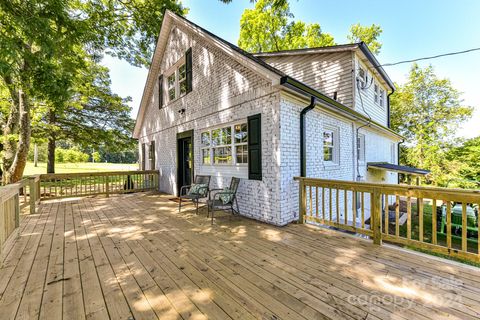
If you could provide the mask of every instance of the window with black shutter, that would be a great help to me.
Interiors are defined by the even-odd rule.
[[[192,50],[190,47],[186,52],[185,56],[186,74],[186,79],[187,93],[191,92],[192,90]]]
[[[160,75],[158,79],[158,94],[159,104],[159,108],[162,108],[163,106],[163,75]]]
[[[155,141],[152,141],[150,144],[149,155],[150,165],[149,170],[153,170],[157,169],[155,167]]]
[[[248,175],[249,179],[254,180],[262,180],[262,167],[261,140],[261,114],[258,114],[247,117],[248,129]]]

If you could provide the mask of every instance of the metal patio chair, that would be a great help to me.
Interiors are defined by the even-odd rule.
[[[209,187],[211,176],[209,175],[196,175],[194,181],[195,182],[191,185],[182,186],[180,190],[179,199],[179,212],[181,211],[182,201],[192,201],[196,206],[196,214],[198,214],[199,204],[199,200],[205,198],[209,197]],[[194,192],[190,192],[193,185],[206,185],[200,188]]]
[[[240,178],[232,177],[230,185],[227,192],[225,189],[214,189],[210,190],[209,200],[207,201],[207,205],[208,211],[207,218],[211,215],[212,223],[213,225],[214,217],[214,212],[217,210],[222,210],[231,209],[232,215],[240,213],[236,195],[240,181]],[[235,204],[236,209],[237,210],[233,209]],[[211,197],[213,193],[213,198]],[[223,201],[226,199],[227,201]]]

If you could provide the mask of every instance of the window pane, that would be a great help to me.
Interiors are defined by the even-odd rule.
[[[246,124],[241,124],[235,125],[234,130],[235,128],[235,143],[244,143],[248,142],[247,137],[247,124],[245,123]]]
[[[323,135],[324,137],[324,138],[323,142],[324,146],[333,146],[333,131],[324,131]]]
[[[231,128],[230,126],[222,129],[222,144],[230,144],[232,143],[231,138]]]
[[[232,163],[232,152],[231,147],[216,147],[218,148],[214,148],[214,163],[217,164],[228,164]]]
[[[333,161],[333,147],[324,146],[324,161]]]
[[[187,87],[186,80],[184,80],[180,82],[179,81],[180,95],[181,96],[187,93]]]
[[[204,146],[210,146],[210,133],[208,132],[203,132],[201,135],[201,144]]]
[[[183,80],[184,78],[185,80],[186,74],[186,65],[184,64],[180,66],[178,70],[179,70],[179,81]]]
[[[167,78],[168,92],[169,100],[171,100],[175,99],[176,95],[175,88],[175,73],[174,73]]]
[[[246,145],[239,145],[241,146],[236,146],[236,162],[239,163],[248,163],[248,146]]]
[[[221,130],[219,129],[214,129],[216,130],[212,130],[212,137],[211,141],[212,145],[220,145],[221,143]]]
[[[202,149],[202,163],[205,164],[211,164],[210,153],[210,149],[206,148],[208,149]]]

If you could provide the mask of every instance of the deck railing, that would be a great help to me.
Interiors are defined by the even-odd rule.
[[[16,183],[0,187],[0,253],[1,253],[5,243],[10,236],[15,232],[16,228],[18,228],[20,219],[20,213],[29,207],[27,212],[34,213],[36,204],[39,200],[38,195],[38,189],[39,175],[33,176],[23,179]]]
[[[159,172],[154,170],[146,171],[125,171],[103,172],[74,173],[56,174],[44,174],[40,175],[40,197],[42,200],[47,199],[99,195],[103,194],[108,197],[111,194],[138,192],[152,190],[156,190],[158,186]]]
[[[35,212],[37,203],[41,200],[69,197],[74,197],[100,195],[105,194],[108,198],[109,194],[138,192],[158,189],[159,181],[159,171],[150,170],[148,171],[126,171],[104,172],[73,173],[59,174],[45,174],[30,176],[16,183],[0,187],[0,255],[7,240],[15,231],[19,225],[21,212],[33,214]]]
[[[379,244],[385,241],[436,253],[463,258],[471,261],[480,262],[480,239],[478,209],[480,202],[480,191],[399,185],[343,181],[295,177],[299,184],[299,223],[310,222],[332,227],[365,235],[371,237],[374,243]]]

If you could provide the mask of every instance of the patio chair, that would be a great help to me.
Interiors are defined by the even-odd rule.
[[[209,187],[211,176],[209,175],[196,175],[194,181],[195,182],[191,185],[182,186],[180,190],[179,199],[179,212],[181,211],[182,201],[192,201],[196,206],[196,214],[198,214],[199,200],[203,198],[207,198],[209,195]]]
[[[229,188],[221,189],[214,189],[210,190],[209,200],[207,202],[208,213],[207,214],[207,218],[211,215],[212,223],[213,225],[214,218],[214,214],[215,210],[220,210],[231,209],[232,215],[240,213],[238,204],[236,196],[237,190],[240,182],[240,178],[232,177],[231,182]],[[236,209],[237,210],[233,209],[235,204]],[[213,199],[211,196],[213,192]]]

